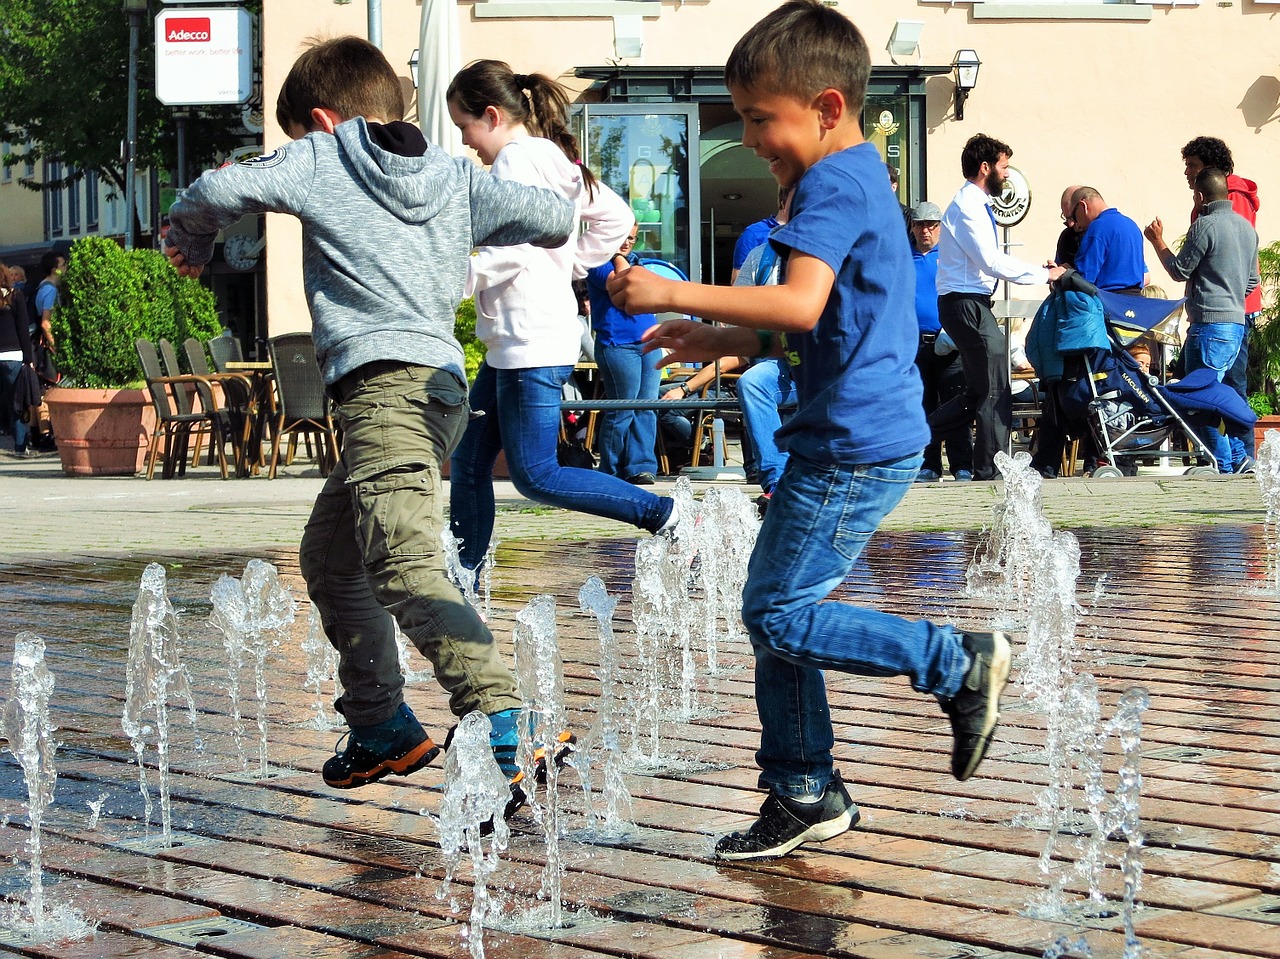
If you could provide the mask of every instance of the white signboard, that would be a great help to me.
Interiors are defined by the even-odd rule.
[[[252,94],[252,21],[249,13],[241,7],[224,8],[197,7],[189,9],[171,8],[159,13],[155,19],[156,69],[156,96],[162,103],[172,106],[188,106],[243,103]]]

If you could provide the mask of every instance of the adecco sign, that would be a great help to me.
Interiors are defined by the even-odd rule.
[[[161,103],[172,106],[188,106],[244,103],[252,94],[252,21],[249,13],[242,8],[189,8],[160,13],[155,19],[156,65],[156,94]]]

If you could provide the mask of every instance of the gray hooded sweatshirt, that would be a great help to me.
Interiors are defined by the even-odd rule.
[[[188,263],[202,266],[212,258],[216,232],[248,214],[281,211],[302,220],[303,280],[312,318],[316,351],[326,384],[332,385],[345,374],[373,361],[396,361],[448,370],[465,383],[462,351],[454,335],[454,318],[467,276],[468,258],[474,246],[530,243],[551,248],[562,245],[571,231],[575,207],[555,192],[495,178],[468,159],[453,158],[425,142],[416,128],[401,121],[383,126],[357,118],[338,125],[334,134],[312,133],[266,155],[205,173],[181,195],[170,211],[169,243],[182,251]]]
[[[1206,203],[1201,215],[1191,225],[1182,248],[1176,257],[1165,263],[1174,280],[1187,280],[1187,312],[1192,323],[1245,323],[1245,297],[1259,285],[1257,233],[1247,220],[1234,210],[1229,199]]]

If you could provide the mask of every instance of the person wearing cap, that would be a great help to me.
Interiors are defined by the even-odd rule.
[[[924,387],[924,409],[927,417],[936,408],[964,391],[964,373],[955,346],[942,332],[939,320],[936,284],[938,256],[937,243],[941,227],[942,212],[936,204],[926,201],[919,203],[912,212],[910,229],[916,278],[916,315],[919,327],[919,342],[916,362]],[[942,477],[942,447],[945,440],[950,471],[957,481],[972,480],[972,439],[967,424],[944,434],[935,434],[924,451],[924,460],[916,482],[934,482]]]

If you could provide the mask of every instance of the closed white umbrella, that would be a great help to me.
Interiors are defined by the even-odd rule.
[[[424,0],[420,28],[419,60],[417,68],[418,116],[419,124],[426,139],[456,157],[464,154],[459,132],[450,120],[445,95],[449,84],[462,66],[460,50],[456,0]]]

